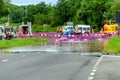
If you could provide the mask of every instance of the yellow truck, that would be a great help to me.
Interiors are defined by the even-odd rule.
[[[116,24],[110,21],[106,21],[104,24],[104,33],[114,33],[118,31],[118,24]]]

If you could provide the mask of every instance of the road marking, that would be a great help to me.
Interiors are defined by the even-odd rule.
[[[2,62],[7,62],[8,60],[9,59],[6,59],[2,60]]]
[[[100,66],[99,65],[103,58],[103,56],[100,57],[100,58],[96,63],[94,67]]]
[[[93,77],[89,77],[88,80],[93,80]]]
[[[94,72],[96,72],[96,69],[91,70]]]
[[[103,54],[96,63],[93,68],[91,73],[90,74],[89,78],[87,79],[89,80],[93,80],[95,74],[99,66],[99,65],[103,58]]]
[[[90,75],[90,76],[94,76],[95,74],[93,71]]]
[[[110,57],[114,57],[112,58],[116,57],[114,58],[120,58],[120,56],[112,55],[105,55],[103,56]]]
[[[97,69],[99,67],[95,67],[92,69]]]
[[[20,57],[26,57],[28,55],[23,55]]]

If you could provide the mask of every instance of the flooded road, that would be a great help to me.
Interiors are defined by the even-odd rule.
[[[6,50],[10,53],[16,53],[29,52],[27,53],[31,52],[35,53],[36,52],[43,52],[48,53],[63,54],[79,54],[83,55],[92,54],[90,55],[94,54],[98,53],[98,54],[102,52],[103,50],[103,42],[102,40],[94,41],[71,41],[73,40],[70,41],[56,42],[47,43],[38,45],[31,46],[19,47],[15,47],[8,50]]]

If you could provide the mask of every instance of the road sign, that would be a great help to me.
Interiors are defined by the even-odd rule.
[[[118,23],[120,23],[120,14],[116,14],[115,18],[115,22]]]
[[[67,22],[67,26],[73,26],[73,22]]]

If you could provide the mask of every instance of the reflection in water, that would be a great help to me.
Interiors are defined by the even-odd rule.
[[[86,53],[101,52],[102,52],[103,46],[103,41],[102,40],[94,41],[71,41],[73,40],[69,41],[57,42],[52,42],[48,44],[44,44],[33,46],[20,47],[18,48],[19,47],[9,49],[9,51],[13,53],[28,52],[38,52],[42,51],[45,52],[60,53],[69,53],[67,54],[72,53],[73,54],[74,53],[81,54]]]

